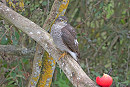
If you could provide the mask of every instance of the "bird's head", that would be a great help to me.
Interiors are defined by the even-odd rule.
[[[64,16],[60,16],[55,20],[55,24],[58,23],[63,24],[67,24],[68,19]]]

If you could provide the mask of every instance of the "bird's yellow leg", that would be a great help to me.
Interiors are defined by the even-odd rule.
[[[59,58],[58,60],[59,60],[63,57],[64,59],[64,56],[68,53],[64,52]]]

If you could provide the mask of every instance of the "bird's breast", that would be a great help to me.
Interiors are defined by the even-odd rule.
[[[61,29],[62,28],[64,27],[59,27],[52,26],[51,33],[51,35],[55,44],[57,47],[58,48],[62,51],[68,51],[68,49],[63,42],[62,38],[62,34]]]

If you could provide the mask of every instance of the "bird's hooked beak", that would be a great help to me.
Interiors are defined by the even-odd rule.
[[[65,20],[64,21],[67,25],[67,20]]]

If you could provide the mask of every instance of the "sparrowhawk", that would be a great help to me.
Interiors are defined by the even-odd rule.
[[[58,17],[55,21],[55,22],[52,26],[51,31],[51,35],[55,44],[57,47],[58,48],[62,51],[66,51],[67,52],[77,61],[78,61],[79,56],[78,41],[77,41],[75,29],[69,24],[67,22],[67,18],[65,16],[62,16]]]

